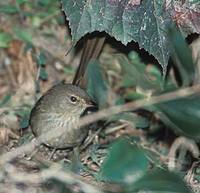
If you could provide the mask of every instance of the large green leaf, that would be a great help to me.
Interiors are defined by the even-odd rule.
[[[126,192],[134,192],[153,193],[192,193],[183,181],[179,176],[173,173],[167,172],[169,171],[157,170],[153,170],[155,171],[150,171],[148,172],[142,177],[137,181],[132,184],[133,185],[127,186]]]
[[[123,183],[130,183],[135,181],[139,178],[147,171],[148,165],[148,161],[143,151],[136,146],[137,145],[132,145],[128,140],[124,139],[120,139],[111,146],[106,159],[103,164],[100,171],[100,178],[105,181]]]
[[[200,138],[200,129],[199,125],[200,121],[200,98],[199,94],[194,96],[186,97],[187,98],[182,98],[157,104],[155,106],[160,113],[161,111],[160,117],[163,121],[173,129],[178,132],[199,140]]]
[[[107,92],[108,94],[107,88],[107,84],[101,72],[101,70],[99,62],[94,60],[91,60],[88,65],[86,73],[87,77],[87,88],[88,92],[94,99],[97,103],[98,103],[99,107],[105,107],[105,106],[107,103]]]
[[[143,1],[138,5],[133,3],[135,1],[125,0],[121,1],[109,0],[94,0],[90,1],[84,0],[61,0],[63,9],[69,22],[71,28],[72,36],[73,41],[77,41],[88,32],[99,31],[105,31],[110,35],[121,41],[123,44],[127,44],[129,42],[134,41],[138,42],[140,47],[145,49],[151,54],[155,56],[163,67],[164,73],[166,72],[166,67],[168,62],[169,54],[169,48],[167,43],[167,39],[165,27],[165,21],[168,20],[168,17],[164,10],[164,0],[157,1],[147,0]]]
[[[161,193],[190,193],[190,191],[185,184],[181,178],[177,175],[173,173],[166,171],[158,169],[148,169],[148,160],[143,150],[132,144],[127,139],[123,138],[118,140],[111,146],[107,156],[101,168],[100,173],[100,178],[101,180],[113,183],[120,183],[124,189],[123,193],[124,192],[129,193],[127,192]]]
[[[173,51],[172,53],[172,57],[174,60],[174,62],[178,68],[179,71],[182,79],[182,85],[185,86],[189,86],[194,80],[196,78],[195,75],[196,66],[193,61],[192,57],[192,53],[187,44],[185,41],[185,40],[178,28],[173,24],[169,25],[168,26],[168,36],[171,43],[172,44],[170,44]]]

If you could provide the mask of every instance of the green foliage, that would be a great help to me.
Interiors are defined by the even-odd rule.
[[[185,40],[178,28],[173,24],[167,26],[168,28],[168,36],[171,43],[172,53],[172,57],[174,60],[174,62],[177,66],[181,75],[182,81],[183,81],[182,85],[184,86],[188,86],[193,82],[196,77],[195,75],[196,66],[193,61],[192,56],[191,50],[190,49],[185,41]]]
[[[147,128],[149,125],[149,120],[146,118],[142,116],[132,112],[123,112],[125,113],[121,113],[113,116],[109,119],[110,122],[119,120],[123,120],[126,121],[131,124],[133,128]]]
[[[11,42],[12,38],[12,36],[10,34],[2,32],[0,32],[0,48],[5,48],[9,47],[9,43]]]
[[[96,0],[92,1],[82,0],[77,0],[73,1],[69,0],[61,0],[63,8],[70,25],[73,41],[77,42],[82,37],[86,34],[96,31],[106,31],[110,36],[114,37],[125,45],[129,42],[134,41],[138,42],[140,48],[144,48],[146,50],[156,58],[162,66],[164,76],[166,73],[166,69],[168,62],[171,50],[170,43],[168,36],[166,27],[172,23],[170,16],[177,14],[174,8],[174,1],[170,2],[168,6],[164,0],[158,1],[153,1],[149,0],[136,2],[127,0],[119,1],[108,1],[104,0],[100,1]],[[181,25],[186,33],[197,32],[199,33],[199,28],[195,26],[199,26],[198,13],[198,1],[194,1],[188,3],[185,7],[190,10],[191,9],[190,15],[186,14],[187,19],[183,20]],[[184,26],[190,26],[190,30],[185,29]],[[185,8],[180,7],[180,14]]]
[[[159,113],[161,120],[172,129],[176,132],[194,138],[192,139],[200,140],[199,125],[199,121],[200,101],[198,95],[195,95],[184,98],[181,98],[154,105]],[[178,70],[180,73],[182,81],[182,86],[187,86],[191,85],[194,81],[196,77],[197,73],[197,69],[192,59],[191,51],[185,41],[182,35],[176,26],[172,25],[169,25],[168,28],[169,39],[171,40],[171,45],[173,52],[173,57],[174,61],[177,66]],[[167,88],[164,92],[168,92]]]
[[[155,105],[157,110],[161,112],[160,117],[166,125],[167,125],[175,131],[193,138],[194,139],[200,140],[200,132],[199,127],[200,113],[199,115],[200,109],[200,100],[199,95],[195,95],[189,97],[173,100]]]
[[[28,133],[24,134],[20,139],[19,138],[18,145],[22,145],[30,143],[30,142],[33,138],[33,137],[32,133]],[[24,128],[26,128],[25,126]]]
[[[10,4],[9,3],[5,1],[0,2],[0,14],[7,16],[6,19],[12,18],[14,25],[12,25],[13,28],[10,34],[5,33],[0,31],[0,47],[6,48],[9,47],[9,44],[11,40],[16,39],[23,41],[27,43],[32,44],[32,38],[34,34],[33,31],[36,28],[40,28],[44,21],[45,23],[50,22],[48,23],[57,21],[54,18],[58,19],[57,15],[60,13],[59,6],[59,1],[55,0],[49,0],[41,1],[37,0],[35,1],[21,0],[17,0]],[[24,22],[26,18],[27,19],[31,22],[28,22],[28,26],[23,25],[23,20]],[[14,15],[15,17],[12,16]]]
[[[16,115],[20,117],[20,128],[27,128],[29,125],[29,119],[31,110],[30,107],[26,107],[25,105],[25,107],[17,109],[15,112]]]
[[[171,193],[191,193],[191,192],[187,186],[179,176],[174,173],[168,172],[169,171],[157,170],[150,171],[146,173],[138,180],[132,184],[133,185],[128,186],[126,192],[139,192],[141,191],[145,193],[149,192],[156,193],[160,193],[164,192]]]
[[[2,107],[7,104],[10,100],[11,99],[11,95],[9,95],[11,94],[7,95],[2,99],[0,101],[0,107]]]
[[[160,87],[160,82],[154,82],[149,79],[145,71],[146,67],[142,62],[138,61],[128,60],[128,58],[123,55],[118,55],[120,56],[115,56],[117,57],[122,69],[122,75],[123,75],[122,79],[122,83],[121,83],[123,87],[139,87],[147,91],[148,90],[155,90],[155,89]]]
[[[171,20],[168,21],[169,17],[163,9],[163,1],[150,1],[152,0],[141,1],[140,5],[130,4],[134,2],[128,0],[120,1],[99,1],[95,0],[91,1],[83,0],[61,0],[64,11],[70,23],[72,33],[72,37],[75,42],[79,40],[84,34],[94,31],[105,31],[110,35],[125,44],[133,40],[139,43],[140,47],[146,49],[149,53],[154,55],[162,65],[164,74],[165,74],[169,56],[171,52],[183,82],[182,86],[188,86],[195,83],[196,67],[192,60],[191,53],[178,28],[173,25]],[[179,176],[166,170],[159,170],[154,162],[159,163],[152,154],[153,169],[149,167],[149,155],[147,151],[127,139],[120,139],[113,143],[109,150],[106,158],[102,165],[98,174],[98,178],[104,181],[123,184],[124,192],[153,192],[157,193],[164,192],[173,192],[188,193],[190,192]],[[131,101],[138,99],[150,97],[178,89],[175,83],[171,80],[171,76],[167,77],[165,85],[163,79],[162,74],[156,66],[152,66],[147,69],[147,65],[142,62],[137,54],[132,51],[126,56],[121,54],[116,56],[122,71],[122,75],[120,85],[120,89],[125,90],[122,97],[114,103],[123,104],[127,100]],[[8,34],[4,32],[0,32],[0,48],[8,48],[10,42],[14,39],[18,39],[32,46],[34,33],[36,29],[41,29],[40,27],[48,21],[48,24],[56,21],[54,18],[59,10],[58,5],[59,1],[55,0],[38,0],[34,1],[20,0],[16,0],[14,5],[4,5],[0,6],[0,14],[15,15],[20,18],[29,18],[25,21],[30,21],[30,26],[26,28],[24,24],[14,24],[12,33]],[[183,134],[199,141],[200,136],[199,125],[200,100],[198,94],[193,96],[182,98],[160,103],[150,107],[143,107],[153,113],[157,113],[164,124],[179,134]],[[91,61],[87,68],[88,91],[102,108],[107,106],[109,88],[102,73],[99,63],[96,61]],[[108,121],[113,121],[124,120],[130,123],[132,127],[142,129],[147,128],[155,124],[141,114],[133,112],[127,112],[111,117]],[[36,59],[39,69],[39,78],[47,81],[48,75],[45,68],[47,61],[45,55],[42,51]],[[20,121],[20,128],[26,128],[29,122],[30,108],[23,108],[15,111]],[[60,188],[58,191],[63,192],[68,191],[65,183],[52,179],[52,184]],[[92,151],[91,158],[94,163],[99,163],[95,147]],[[10,100],[11,96],[7,95],[0,103],[1,108]],[[68,74],[74,72],[74,68],[66,67],[63,69]],[[24,141],[29,142],[27,135]],[[24,5],[28,9],[23,9]],[[77,166],[76,162],[71,162]],[[192,2],[196,4],[197,0]]]
[[[48,78],[48,74],[45,68],[43,67],[41,67],[40,70],[39,74],[39,78],[42,80],[47,80]]]
[[[128,140],[124,139],[120,139],[111,146],[105,161],[104,162],[101,168],[100,174],[100,178],[105,181],[123,183],[131,183],[135,181],[143,175],[147,170],[148,165],[148,161],[143,151],[140,149],[135,145],[131,144]]]
[[[126,93],[125,97],[130,100],[134,100],[143,98],[148,97],[148,91],[158,96],[163,93],[178,90],[178,88],[175,83],[171,81],[169,76],[165,81],[165,85],[162,85],[162,77],[158,70],[155,66],[151,68],[151,71],[146,72],[146,66],[138,60],[137,56],[133,53],[129,53],[129,59],[121,55],[117,57],[122,68],[122,87],[129,88],[137,87],[142,88],[142,92],[133,91]],[[144,107],[148,110],[154,110],[154,112],[159,112],[159,116],[162,121],[171,129],[177,133],[181,135],[185,135],[197,140],[200,138],[199,131],[199,116],[200,106],[199,95],[189,97],[177,99],[161,103],[154,105],[155,109],[151,107]],[[169,39],[172,41],[171,46],[174,54],[173,55],[174,61],[181,76],[183,84],[183,86],[188,86],[194,82],[196,73],[196,66],[193,62],[190,50],[181,34],[177,28],[173,25],[168,27],[169,33]],[[148,78],[153,76],[153,80]]]
[[[36,2],[38,3],[36,4],[42,7],[44,7],[51,6],[52,4],[56,4],[54,3],[58,0],[37,0]]]
[[[42,80],[47,80],[48,78],[48,74],[45,68],[46,64],[46,57],[44,53],[42,51],[37,58],[36,61],[38,65],[40,70],[39,71],[39,78]]]
[[[85,0],[76,0],[75,2],[70,0],[62,0],[63,9],[70,24],[72,35],[73,40],[76,41],[89,32],[98,31],[105,31],[110,35],[121,41],[123,44],[127,44],[128,42],[135,41],[139,43],[140,47],[146,49],[149,53],[154,55],[162,65],[164,73],[166,73],[166,67],[168,62],[169,54],[169,48],[167,44],[167,39],[165,31],[165,27],[164,23],[168,18],[167,14],[163,11],[163,1],[153,1],[149,0],[145,1],[141,1],[141,3],[139,6],[133,5],[127,0],[121,1],[99,1],[97,0],[89,2]]]
[[[4,5],[0,7],[0,13],[11,14],[15,14],[19,11],[18,10],[16,6],[8,5]]]
[[[122,71],[122,76],[121,87],[126,88],[131,88],[133,89],[126,93],[126,99],[133,100],[149,97],[149,95],[153,95],[158,94],[169,91],[173,89],[176,89],[177,87],[173,81],[169,78],[171,77],[166,77],[165,81],[164,81],[161,73],[157,67],[152,65],[152,66],[148,68],[147,72],[147,67],[144,63],[140,61],[136,53],[132,51],[129,54],[127,58],[125,55],[120,54],[116,56],[121,67]],[[134,92],[133,88],[135,88]]]
[[[148,160],[143,150],[137,146],[132,144],[126,139],[119,139],[111,146],[107,156],[101,168],[100,172],[100,176],[103,181],[108,181],[114,183],[121,183],[124,188],[124,192],[152,192],[159,193],[163,192],[174,193],[174,192],[181,193],[190,193],[190,191],[186,185],[180,177],[174,173],[172,173],[167,171],[154,168],[155,169],[148,169]]]
[[[15,34],[17,38],[18,39],[19,39],[28,43],[32,44],[32,36],[30,32],[26,30],[23,30],[18,27],[17,27],[15,28],[14,29]]]
[[[99,62],[93,60],[88,64],[87,71],[87,89],[89,94],[93,97],[96,102],[97,100],[98,105],[101,107],[105,107],[105,106],[107,103],[107,84],[105,81],[105,80],[102,75]]]
[[[21,5],[27,2],[27,0],[16,0],[17,4]]]
[[[44,53],[42,52],[38,55],[37,59],[37,63],[41,68],[41,66],[45,66],[46,64],[46,57]]]

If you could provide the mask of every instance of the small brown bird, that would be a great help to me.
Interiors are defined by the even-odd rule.
[[[45,134],[53,130],[53,137],[51,132],[49,136],[51,139],[42,141],[41,142],[55,149],[73,148],[80,145],[83,141],[87,135],[88,127],[78,127],[78,122],[81,116],[87,109],[87,108],[96,106],[84,89],[86,88],[85,72],[87,68],[87,66],[91,59],[96,59],[99,55],[102,49],[104,42],[105,38],[92,36],[85,42],[80,63],[75,74],[72,84],[59,84],[53,87],[45,94],[39,99],[32,110],[30,118],[30,124],[33,134],[37,137]]]
[[[87,127],[78,128],[78,122],[81,116],[87,108],[96,105],[91,99],[89,95],[84,90],[77,86],[70,84],[58,84],[49,90],[38,100],[31,113],[30,120],[30,124],[33,134],[37,137],[47,133],[53,129],[53,137],[51,131],[50,139],[41,142],[55,149],[62,149],[75,147],[80,145],[83,141],[87,135]]]

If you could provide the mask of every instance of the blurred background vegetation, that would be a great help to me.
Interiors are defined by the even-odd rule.
[[[109,191],[116,192],[137,192],[141,190],[155,192],[188,192],[193,191],[200,192],[199,155],[199,145],[200,133],[199,122],[200,102],[199,91],[190,96],[147,106],[131,111],[111,116],[92,126],[91,134],[94,138],[90,144],[81,154],[82,164],[81,166],[69,161],[62,161],[66,154],[60,153],[55,159],[56,163],[47,161],[48,149],[39,151],[33,159],[29,161],[29,154],[24,157],[23,152],[13,160],[0,164],[1,169],[0,176],[0,192],[20,192],[29,191],[34,192],[38,191],[43,192],[105,192]],[[69,27],[61,8],[59,0],[8,0],[0,3],[0,146],[0,153],[2,157],[8,152],[32,141],[33,137],[28,125],[30,111],[38,98],[53,85],[61,81],[71,82],[79,62],[83,41],[81,40],[75,48],[72,42]],[[153,56],[148,54],[144,49],[139,49],[138,43],[130,43],[126,47],[106,34],[107,39],[99,60],[90,63],[87,70],[88,84],[88,91],[99,104],[100,109],[115,105],[122,105],[128,102],[151,98],[169,92],[199,85],[200,62],[199,58],[200,48],[200,40],[197,34],[190,35],[185,41],[180,32],[176,27],[170,25],[168,34],[174,54],[169,62],[167,77],[163,78],[162,69]],[[79,173],[83,178],[73,173],[78,167]],[[111,187],[101,183],[99,181],[111,183]],[[169,172],[171,170],[176,173]]]

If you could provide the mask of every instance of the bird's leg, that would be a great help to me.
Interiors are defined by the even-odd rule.
[[[72,162],[71,167],[71,169],[73,172],[78,174],[79,172],[80,174],[81,169],[83,166],[80,159],[80,148],[78,147],[74,147],[73,150],[73,156],[71,164]]]
[[[73,148],[74,158],[77,160],[79,160],[80,156],[79,150],[80,151],[79,147],[75,147]]]
[[[37,148],[33,150],[30,156],[26,157],[26,160],[30,161],[39,150],[39,148]]]
[[[34,147],[33,151],[32,151],[30,156],[26,157],[26,160],[31,160],[34,155],[38,152],[41,145],[42,144],[38,142],[36,138],[35,137],[32,141],[34,145]]]

